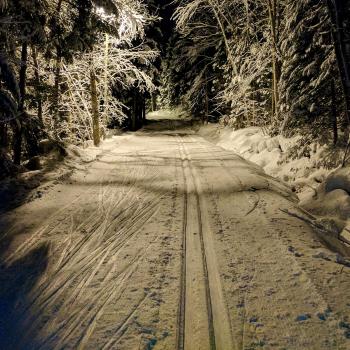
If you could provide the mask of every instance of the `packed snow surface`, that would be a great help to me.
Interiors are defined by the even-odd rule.
[[[184,349],[189,350],[230,349],[350,349],[349,307],[350,273],[349,262],[326,248],[308,222],[309,218],[297,205],[297,198],[287,185],[265,173],[261,167],[222,147],[213,145],[194,132],[190,121],[168,112],[154,114],[146,127],[137,133],[114,137],[103,144],[101,149],[71,149],[70,165],[73,170],[71,175],[58,180],[39,197],[1,216],[0,327],[1,349]]]
[[[350,167],[339,168],[339,162],[344,153],[333,150],[330,146],[313,143],[304,146],[299,137],[287,138],[281,136],[271,137],[266,134],[262,128],[252,127],[236,130],[219,127],[214,124],[200,127],[199,133],[219,146],[232,151],[246,159],[262,167],[266,173],[290,185],[299,198],[301,206],[315,216],[313,220],[320,220],[328,232],[347,244],[350,243],[349,231],[350,227]]]

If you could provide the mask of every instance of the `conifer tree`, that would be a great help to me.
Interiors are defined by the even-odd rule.
[[[282,96],[282,109],[284,117],[280,129],[282,133],[289,129],[299,130],[305,128],[310,132],[309,124],[312,124],[313,139],[321,132],[325,134],[332,130],[333,134],[333,142],[337,144],[338,132],[338,114],[336,110],[342,105],[342,95],[340,82],[338,78],[336,60],[331,34],[331,27],[330,18],[325,4],[318,1],[309,0],[301,2],[289,1],[285,11],[286,23],[281,48],[284,58],[280,88]]]

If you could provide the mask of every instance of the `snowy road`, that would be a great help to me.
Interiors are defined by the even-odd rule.
[[[112,138],[104,148],[103,153],[85,170],[76,171],[71,179],[56,185],[42,197],[2,217],[2,249],[0,323],[1,349],[157,349],[161,350],[296,349],[350,349],[350,269],[333,261],[332,256],[305,222],[287,214],[282,209],[305,216],[297,207],[293,194],[282,184],[264,174],[260,168],[221,148],[214,146],[195,134],[186,122],[165,119],[153,122],[136,134]]]

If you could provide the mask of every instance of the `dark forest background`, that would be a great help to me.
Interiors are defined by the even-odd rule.
[[[0,0],[0,177],[13,175],[22,165],[53,147],[60,149],[64,155],[65,145],[73,143],[79,145],[91,139],[97,147],[102,139],[115,128],[136,130],[144,123],[147,110],[183,106],[193,117],[206,122],[218,122],[233,128],[260,126],[270,135],[302,135],[303,143],[310,143],[316,140],[340,148],[348,149],[350,96],[350,0],[187,0],[174,2],[157,0],[144,2],[136,0]]]

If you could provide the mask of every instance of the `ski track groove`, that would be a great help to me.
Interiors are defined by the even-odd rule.
[[[183,145],[190,163],[191,173],[195,187],[195,191],[200,220],[201,224],[200,229],[200,235],[203,255],[203,260],[205,264],[205,269],[208,301],[211,332],[210,340],[212,349],[218,348],[220,350],[231,350],[235,347],[232,335],[231,320],[228,313],[228,309],[225,294],[222,287],[220,274],[216,256],[214,239],[210,221],[208,219],[202,220],[202,213],[205,219],[209,213],[200,177],[193,162],[190,152],[186,150],[185,142]],[[192,145],[196,145],[191,135],[187,135],[188,140],[192,141]],[[208,271],[210,266],[210,272]]]
[[[124,248],[136,239],[145,224],[151,221],[158,212],[165,195],[154,194],[165,189],[158,183],[161,175],[158,168],[170,160],[168,153],[140,152],[123,156],[127,167],[113,170],[101,180],[77,193],[77,197],[48,218],[4,260],[5,266],[14,263],[19,258],[44,243],[48,244],[50,256],[57,257],[44,273],[31,293],[29,303],[22,308],[27,326],[20,344],[27,349],[26,342],[36,333],[37,350],[72,348],[82,350],[89,346],[94,334],[100,332],[100,320],[111,303],[124,301],[129,284],[150,250],[159,240],[160,234],[152,231],[145,246],[135,246],[133,253],[122,256]],[[194,350],[186,345],[186,338],[196,333],[186,323],[186,310],[196,294],[187,294],[189,279],[200,276],[199,289],[205,291],[199,297],[207,327],[202,333],[209,350],[248,349],[249,341],[258,340],[258,335],[249,328],[249,317],[257,306],[254,298],[264,298],[263,288],[259,289],[259,262],[251,253],[256,247],[254,240],[251,248],[240,241],[234,242],[236,255],[245,259],[244,266],[237,272],[237,276],[249,276],[244,281],[244,288],[240,288],[238,278],[237,300],[244,305],[234,316],[229,313],[228,298],[221,282],[221,275],[216,261],[215,238],[212,234],[213,223],[209,213],[207,200],[211,197],[211,205],[219,202],[219,197],[215,197],[214,186],[210,187],[210,182],[202,168],[201,161],[209,160],[215,162],[237,186],[230,194],[241,193],[247,200],[247,209],[241,217],[258,215],[269,230],[272,226],[264,210],[264,192],[275,192],[284,197],[290,196],[287,190],[273,178],[252,174],[266,183],[259,182],[258,189],[248,187],[230,166],[232,159],[218,151],[213,151],[203,138],[189,134],[164,134],[174,141],[174,165],[182,174],[183,194],[182,224],[179,273],[180,277],[180,290],[177,294],[177,307],[175,341],[176,350]],[[135,315],[141,313],[142,307],[150,298],[150,293],[144,290],[144,295],[133,302],[123,319],[109,329],[113,334],[107,338],[103,338],[99,348],[103,350],[114,348],[128,332]],[[321,307],[329,307],[326,298],[315,284],[307,271],[293,255],[286,255],[285,262],[295,266],[306,279],[301,286],[305,294],[310,293]],[[301,327],[281,321],[278,328],[271,331],[274,337],[280,339],[298,330],[300,334],[297,341],[307,343],[307,331]],[[187,268],[191,262],[187,254],[195,253],[193,242],[188,245],[187,238],[197,225],[199,231],[195,239],[198,244],[197,264],[202,266],[201,272]],[[280,299],[293,303],[289,293],[277,284],[275,294],[269,295],[271,303],[278,303]],[[271,228],[271,239],[281,253],[288,247],[288,243]],[[76,205],[85,195],[90,213]],[[264,261],[264,266],[273,275],[274,271],[269,261]],[[334,323],[326,323],[325,328],[334,334]],[[115,171],[123,177],[115,182],[112,175]],[[342,344],[339,333],[335,340],[337,348]],[[223,228],[223,220],[218,211],[217,220]],[[330,320],[340,322],[338,315],[331,315]],[[229,337],[232,347],[227,347],[224,341]],[[189,224],[192,214],[196,224]],[[148,183],[141,183],[146,178],[153,179]],[[12,226],[3,237],[14,230]],[[254,288],[255,295],[249,295]],[[89,300],[83,297],[90,294]]]
[[[296,258],[291,258],[292,260],[299,268],[306,277],[309,284],[312,287],[313,291],[326,307],[328,307],[328,304],[321,293],[308,275],[300,264]],[[238,175],[233,174],[224,163],[222,159],[216,159],[215,161],[219,164],[232,179],[239,183],[242,188],[245,188],[241,180]],[[254,203],[254,209],[252,209],[248,212],[249,214],[256,209],[260,211],[260,216],[265,222],[269,228],[270,224],[266,217],[259,207],[259,202],[256,206]],[[195,143],[207,152],[212,154],[212,152],[205,142],[200,140]],[[251,285],[256,275],[256,261],[252,259],[252,271],[254,271],[249,283]],[[241,349],[244,350],[245,348],[245,325],[246,323],[244,319],[242,334],[242,342]],[[287,249],[288,243],[287,245],[279,239],[277,238],[274,240],[281,246]],[[304,340],[308,339],[308,335],[304,329],[300,328],[300,331],[303,335]],[[285,327],[280,324],[282,326],[283,334],[288,334],[289,330]],[[246,311],[246,297],[247,291],[244,291],[245,296],[244,299],[244,307]],[[289,300],[285,291],[281,289],[278,290]],[[248,198],[246,199],[250,202],[248,195],[247,190],[242,193]],[[330,333],[335,333],[330,327],[330,325],[326,324],[329,329]],[[268,186],[265,190],[269,191],[273,191],[273,189]],[[267,265],[273,275],[273,272],[270,265],[268,263]],[[338,343],[338,339],[336,339],[337,343],[337,348],[339,347]],[[260,297],[264,297],[262,293],[260,293]],[[338,319],[337,324],[341,321]],[[280,192],[284,192],[282,188]],[[272,178],[275,182],[277,180]],[[244,253],[247,255],[247,252]],[[274,232],[273,230],[270,232]],[[248,214],[244,215],[247,216]]]
[[[84,244],[88,242],[89,238],[97,235],[97,230],[99,226],[100,228],[101,220],[102,216],[98,217],[91,223],[91,217],[96,215],[93,213],[88,217],[74,230],[77,231],[81,228],[83,228],[89,225],[92,227],[88,231],[90,234],[84,237],[69,249],[68,247],[68,256],[64,259],[65,258],[60,258],[61,263],[53,270],[54,272],[50,274],[50,278],[54,278],[57,273],[61,273],[63,268],[69,263],[73,264],[72,259],[76,253],[78,253],[80,249]],[[81,261],[74,261],[74,264],[81,264],[85,266],[85,260],[91,261],[91,257],[82,255]],[[93,254],[97,253],[97,251],[104,248],[99,247],[95,249],[97,250],[92,251]],[[39,289],[37,294],[40,295],[44,292],[42,289]],[[129,218],[125,217],[122,222],[118,222],[118,224],[123,223]],[[67,249],[63,251],[62,255],[67,255]],[[114,237],[111,237],[110,241],[114,241]],[[119,213],[121,214],[126,209],[124,209]],[[118,214],[114,219],[115,219],[120,215]],[[131,206],[136,204],[132,204]]]
[[[231,327],[227,322],[230,323],[230,319],[227,314],[227,307],[224,301],[219,298],[222,297],[222,290],[216,292],[216,297],[220,299],[215,301],[219,303],[217,307],[221,309],[217,312],[216,316],[221,313],[225,314],[221,320],[224,324],[214,324],[213,307],[213,298],[210,284],[220,280],[220,275],[216,276],[217,272],[213,266],[212,275],[212,283],[209,277],[207,251],[209,248],[209,244],[211,232],[206,233],[207,236],[205,240],[203,231],[204,225],[202,218],[203,213],[202,213],[204,202],[201,203],[199,184],[196,180],[195,171],[190,154],[185,145],[184,138],[177,136],[177,139],[179,143],[182,166],[184,169],[184,162],[188,161],[189,175],[194,186],[194,193],[196,205],[197,216],[199,227],[199,235],[202,259],[203,268],[206,308],[208,321],[209,343],[209,349],[213,350],[217,349],[216,336],[220,336],[220,344],[219,348],[229,348],[232,340]],[[182,349],[181,337],[178,338],[178,348]],[[211,259],[215,259],[215,253],[212,246]],[[182,291],[181,292],[180,300],[183,300]],[[180,318],[183,311],[180,310]],[[220,289],[221,285],[216,287]],[[185,192],[189,192],[187,188]],[[213,265],[214,261],[210,261]],[[181,302],[179,307],[182,307]],[[186,231],[185,234],[189,234]],[[186,178],[185,171],[184,174]]]
[[[147,293],[144,296],[137,304],[132,310],[129,314],[122,322],[118,327],[114,336],[115,337],[111,339],[105,344],[101,350],[105,350],[110,349],[110,348],[118,343],[125,333],[129,324],[132,319],[136,314],[138,310],[146,301],[148,297],[149,297]]]
[[[63,247],[58,260],[45,275],[32,296],[32,302],[22,311],[26,313],[32,307],[37,311],[24,322],[29,325],[21,341],[26,342],[41,322],[41,314],[46,308],[59,307],[55,317],[50,324],[45,325],[46,335],[42,340],[40,348],[44,349],[51,344],[56,344],[54,349],[60,349],[64,343],[69,344],[72,336],[76,337],[85,321],[89,323],[79,338],[78,348],[84,348],[103,312],[104,308],[118,293],[115,285],[122,287],[119,298],[127,287],[127,281],[135,271],[138,265],[138,261],[146,254],[153,241],[144,249],[116,275],[113,264],[100,282],[99,292],[95,296],[92,301],[81,309],[73,307],[84,291],[93,281],[100,267],[107,263],[111,264],[110,258],[115,259],[132,237],[140,231],[145,224],[154,217],[164,196],[157,198],[146,192],[142,199],[133,193],[137,180],[137,176],[142,177],[142,172],[134,171],[134,181],[126,177],[122,184],[127,186],[127,191],[120,193],[119,188],[113,191],[110,186],[99,185],[97,214],[93,212],[74,228],[74,215],[80,212],[80,207],[69,215],[69,234],[54,251],[58,251]],[[46,235],[52,236],[61,226],[67,224],[68,220],[60,220],[61,216],[66,214],[71,203],[48,219],[46,225],[38,230],[8,258],[8,262],[17,254],[26,252],[35,246],[40,244],[41,238]],[[71,245],[72,237],[80,230],[85,232],[83,237]],[[72,307],[69,318],[61,321],[59,315],[64,316],[66,310]],[[68,292],[69,297],[61,305],[57,304],[59,298]],[[152,183],[157,180],[156,170],[152,168]],[[81,193],[74,202],[78,201],[85,193]],[[64,332],[57,342],[58,335]],[[73,293],[69,293],[73,287]]]
[[[58,210],[58,212],[49,217],[42,225],[46,223],[46,226],[42,227],[34,232],[29,239],[24,242],[11,254],[4,260],[5,265],[9,265],[15,261],[18,257],[22,255],[27,251],[35,246],[38,240],[44,233],[48,234],[53,232],[59,228],[63,220],[59,220],[60,215],[64,214],[66,212],[71,214],[71,208],[72,204],[76,203],[85,193],[84,191],[79,195],[72,201],[66,205],[62,208]],[[61,222],[58,226],[56,225],[48,231],[45,230],[50,227],[51,224],[57,220]],[[87,190],[91,190],[94,186],[90,186]],[[5,238],[8,233],[7,233],[2,237]],[[79,208],[75,211],[77,212],[81,209]]]
[[[90,267],[95,265],[95,261],[100,257],[98,256],[90,260],[89,264],[82,270],[78,267],[75,268],[76,272],[76,276],[73,275],[73,277],[69,275],[67,276],[65,281],[60,285],[55,287],[54,291],[51,291],[51,294],[48,295],[45,300],[45,304],[39,304],[39,310],[42,311],[47,308],[55,304],[58,297],[65,292],[64,287],[69,288],[66,285],[69,283],[73,283],[75,279],[80,276],[85,276],[84,274],[90,271]],[[155,213],[154,208],[149,208],[148,206],[148,211],[144,215],[139,217],[137,222],[133,222],[134,225],[127,229],[132,233],[126,237],[122,243],[116,242],[116,247],[114,246],[109,247],[105,253],[109,254],[114,253],[111,255],[115,256],[115,254],[121,250],[121,249],[133,235],[137,233],[140,228],[148,221],[146,218],[152,211],[152,215],[148,218],[150,219]],[[60,307],[68,306],[70,299]],[[72,268],[75,264],[75,261],[70,261]],[[94,276],[94,272],[92,272],[89,277],[92,279]],[[81,295],[84,291],[84,289],[78,290]],[[141,225],[135,229],[135,224],[140,224]],[[100,262],[101,266],[104,261],[104,257]],[[62,271],[63,276],[66,271]],[[51,298],[55,295],[55,299]],[[43,290],[42,292],[44,295],[45,293]],[[37,320],[40,322],[40,319]]]
[[[241,342],[241,349],[244,350],[246,342],[246,327],[247,305],[249,304],[247,301],[247,294],[248,288],[243,291],[244,295],[243,299],[244,307],[243,305],[244,311],[244,315],[242,321],[241,331],[242,335]],[[243,184],[239,177],[231,172],[224,163],[221,159],[217,160],[216,161],[235,182],[239,184],[240,188],[244,188]],[[254,258],[251,262],[251,267],[250,271],[254,271],[246,285],[251,286],[254,280],[256,273],[256,262]],[[197,144],[208,153],[212,154],[211,150],[202,144],[202,142],[198,142]],[[245,216],[246,216],[254,211],[252,210],[259,209],[258,206],[254,204],[253,208],[249,210]],[[243,193],[247,199],[250,203],[250,199],[248,195],[247,190],[243,191]],[[282,326],[284,334],[288,334],[288,329]],[[242,250],[246,256],[250,256],[249,255],[246,250]],[[270,266],[271,275],[273,273]],[[260,297],[263,297],[262,293],[260,293]],[[264,216],[263,212],[261,216],[261,217],[265,217]],[[267,186],[266,189],[269,190],[269,186]],[[259,201],[260,203],[260,198]]]
[[[188,194],[187,191],[187,182],[183,164],[182,153],[179,146],[179,150],[184,188],[183,195],[183,215],[182,238],[181,265],[181,276],[180,287],[179,310],[177,322],[177,338],[176,342],[178,350],[184,350],[185,313],[186,297],[186,241],[187,219]],[[179,140],[176,141],[179,143]]]

